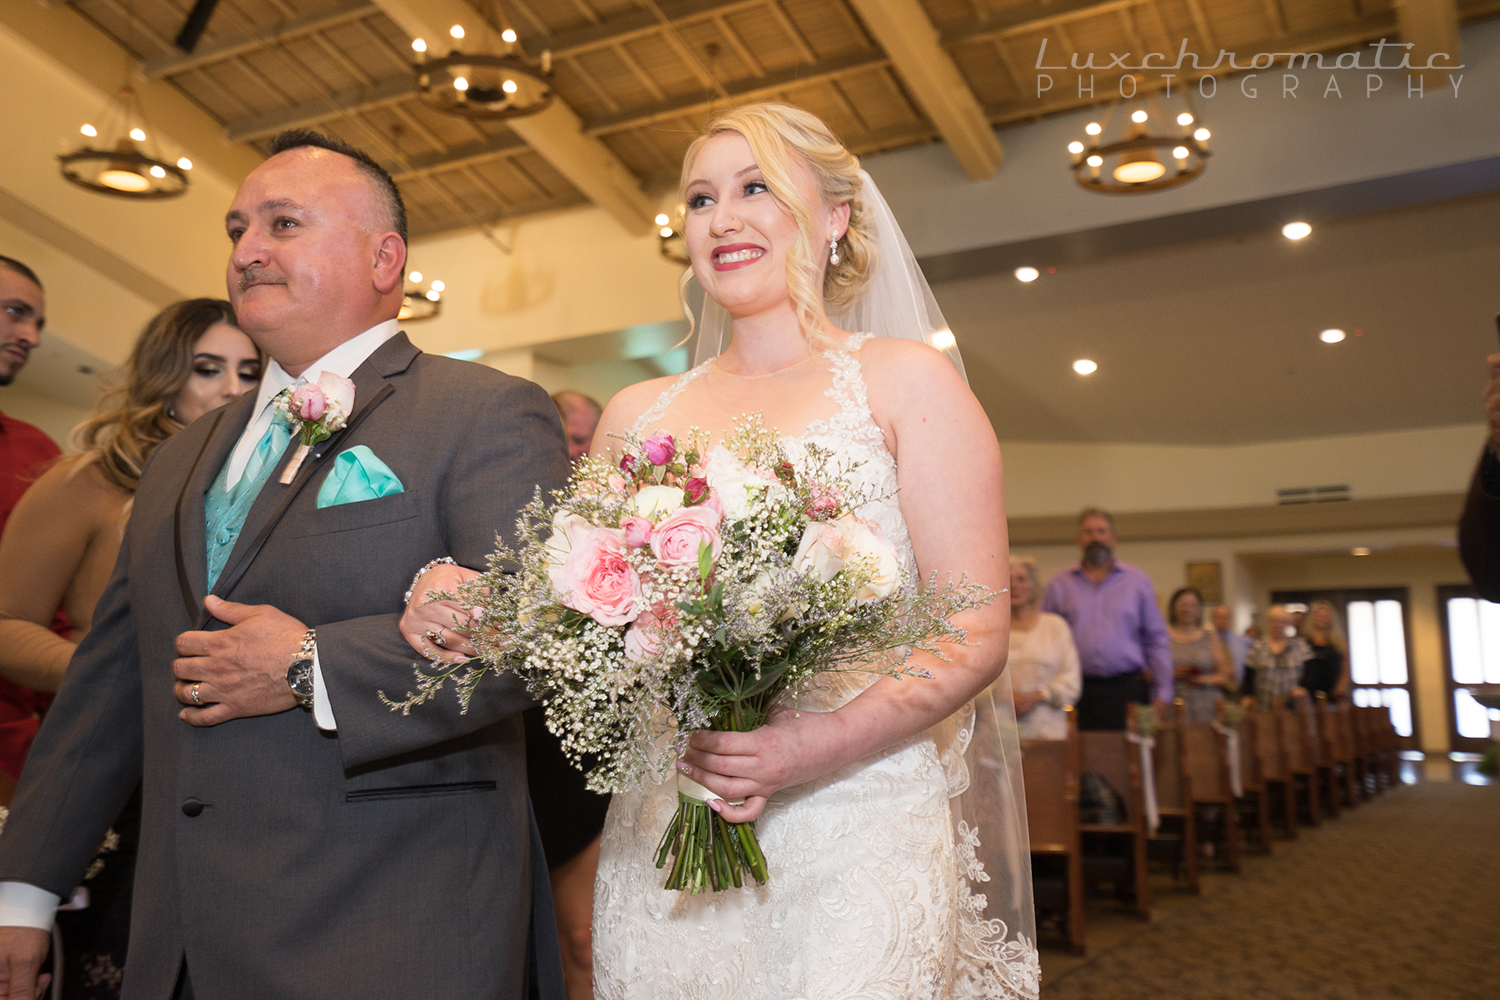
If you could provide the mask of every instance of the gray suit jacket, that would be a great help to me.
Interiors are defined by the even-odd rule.
[[[80,879],[105,831],[140,779],[144,782],[143,822],[124,995],[129,1000],[167,1000],[185,956],[199,998],[523,997],[541,981],[540,996],[563,996],[545,864],[530,815],[520,715],[533,702],[514,678],[487,678],[465,715],[450,695],[402,717],[379,703],[377,689],[399,696],[411,688],[414,656],[396,628],[413,570],[441,555],[478,567],[539,485],[555,487],[568,473],[558,411],[541,388],[481,366],[423,354],[400,334],[379,348],[353,375],[357,393],[351,427],[315,448],[291,486],[273,476],[252,508],[214,593],[240,603],[273,605],[316,628],[320,662],[339,729],[326,735],[302,709],[199,729],[179,720],[172,673],[176,635],[201,626],[206,574],[204,496],[252,414],[248,395],[203,418],[158,447],[140,484],[118,565],[34,745],[0,849],[0,878],[26,881],[65,896]],[[316,494],[338,450],[367,444],[403,480],[404,493],[317,510]]]

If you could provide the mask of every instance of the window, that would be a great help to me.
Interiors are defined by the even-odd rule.
[[[1491,720],[1500,720],[1500,712],[1480,705],[1469,693],[1467,686],[1486,684],[1500,684],[1500,605],[1478,598],[1469,587],[1441,587],[1439,593],[1448,669],[1447,685],[1449,698],[1450,735],[1454,750],[1481,751],[1490,743]]]

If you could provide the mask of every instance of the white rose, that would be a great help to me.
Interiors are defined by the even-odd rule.
[[[835,522],[812,522],[806,527],[793,560],[794,569],[801,575],[815,577],[821,582],[827,582],[832,579],[844,568],[843,545],[843,532]]]
[[[589,521],[580,515],[560,510],[553,516],[553,531],[545,543],[546,555],[546,565],[549,579],[555,587],[557,582],[557,573],[573,549],[575,537],[580,533],[592,530],[593,526]]]
[[[655,523],[674,512],[683,505],[684,497],[683,491],[678,487],[666,485],[652,485],[641,488],[632,501],[632,508],[637,515],[648,518]]]
[[[869,578],[855,594],[855,605],[864,605],[888,598],[897,590],[901,579],[901,568],[894,548],[884,536],[876,522],[862,519],[846,514],[835,521],[842,529],[843,546],[842,555],[846,563],[853,564]]]
[[[750,486],[759,484],[759,480],[731,453],[721,445],[714,448],[704,472],[710,487],[720,504],[724,516],[728,521],[743,518],[748,511],[751,500]]]

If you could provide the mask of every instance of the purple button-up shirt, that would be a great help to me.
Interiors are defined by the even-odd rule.
[[[1056,574],[1048,584],[1041,609],[1063,616],[1071,626],[1084,677],[1105,678],[1145,671],[1152,678],[1153,696],[1156,701],[1171,702],[1173,695],[1173,666],[1168,632],[1157,603],[1153,584],[1145,572],[1134,566],[1116,561],[1102,584],[1094,584],[1077,565]]]

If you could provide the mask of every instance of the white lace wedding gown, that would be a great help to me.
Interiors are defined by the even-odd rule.
[[[661,888],[666,874],[654,866],[654,851],[678,804],[675,781],[614,795],[603,834],[593,924],[595,995],[601,1000],[899,1000],[1036,997],[1039,985],[1033,943],[1013,936],[1000,921],[985,919],[985,897],[972,887],[989,879],[976,859],[978,836],[949,805],[969,784],[964,754],[974,730],[972,704],[938,727],[853,766],[773,795],[756,826],[772,878],[763,886],[693,896]],[[912,547],[896,494],[896,465],[868,408],[857,353],[863,336],[823,355],[833,372],[827,395],[839,410],[786,444],[793,452],[813,442],[858,465],[853,477],[884,498],[859,512],[877,521],[902,558],[908,581],[917,579]],[[830,711],[847,702],[876,679],[875,675],[840,674],[800,699],[801,711]],[[705,364],[683,375],[636,423],[637,435],[654,429],[674,398],[709,368]],[[991,882],[983,891],[1005,892]]]

